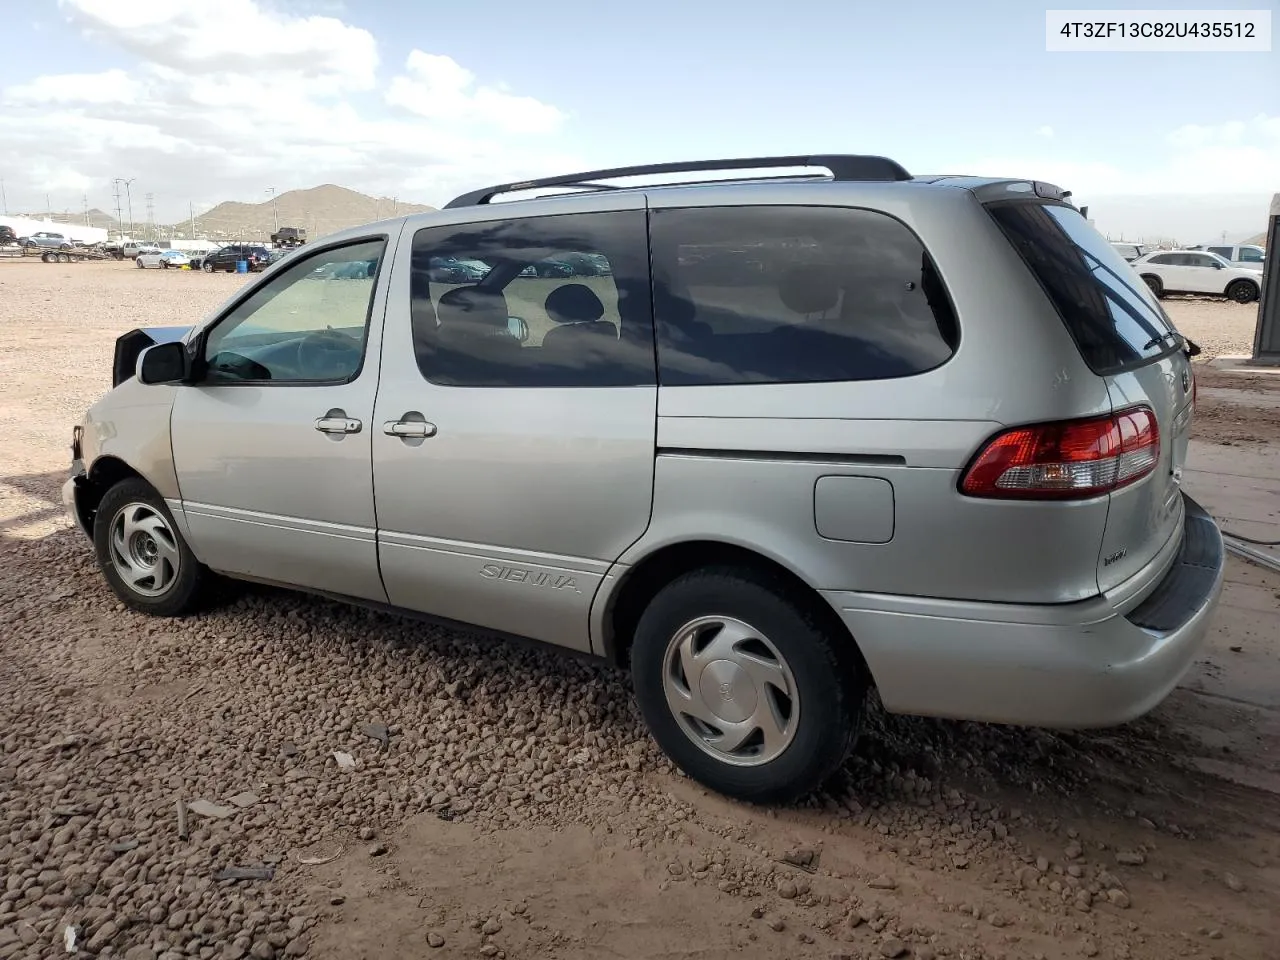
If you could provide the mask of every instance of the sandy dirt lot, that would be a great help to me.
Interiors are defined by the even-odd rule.
[[[855,756],[823,794],[787,810],[752,809],[709,794],[675,772],[646,737],[622,673],[553,653],[266,589],[232,590],[214,610],[185,621],[158,621],[127,612],[111,598],[84,542],[57,505],[72,423],[107,388],[113,338],[138,325],[190,324],[235,291],[244,277],[136,270],[126,264],[0,264],[0,958],[64,956],[63,935],[74,926],[83,955],[152,959],[489,957],[522,958],[1053,958],[1275,960],[1280,948],[1280,645],[1276,625],[1280,579],[1232,559],[1227,593],[1204,654],[1180,689],[1149,717],[1119,730],[1061,733],[873,715]],[[1201,369],[1198,438],[1255,447],[1276,442],[1278,381]],[[1169,301],[1176,322],[1210,354],[1248,353],[1254,312],[1236,304]],[[225,867],[260,868],[270,879],[216,879]],[[188,837],[178,836],[177,800],[187,807]]]

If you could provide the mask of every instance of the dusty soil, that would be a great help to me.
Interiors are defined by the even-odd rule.
[[[111,598],[85,543],[57,506],[72,422],[107,386],[113,337],[139,324],[190,323],[231,293],[244,278],[139,270],[123,265],[0,264],[0,936],[0,958],[61,956],[69,925],[86,955],[156,958],[644,957],[955,958],[1274,959],[1280,937],[1280,646],[1275,625],[1280,579],[1232,560],[1226,596],[1204,655],[1178,691],[1149,717],[1121,729],[1071,734],[891,717],[875,710],[854,758],[821,795],[787,810],[753,809],[706,793],[675,772],[645,736],[622,673],[562,655],[275,591],[234,588],[211,611],[184,621],[159,621],[126,612]],[[216,880],[227,866],[262,868],[271,879]],[[1226,330],[1219,353],[1248,352]],[[189,834],[180,838],[177,801],[184,801]],[[1196,323],[1213,326],[1207,304]]]

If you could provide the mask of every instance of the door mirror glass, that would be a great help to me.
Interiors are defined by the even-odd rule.
[[[523,343],[528,340],[530,331],[527,321],[520,317],[508,316],[508,329],[512,337]]]
[[[188,372],[188,362],[185,344],[178,342],[168,342],[152,346],[143,351],[139,357],[137,371],[137,379],[144,384],[162,384],[183,382]]]

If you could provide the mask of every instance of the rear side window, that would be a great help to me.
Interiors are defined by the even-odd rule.
[[[1163,355],[1178,344],[1173,326],[1151,293],[1105,239],[1074,208],[1063,205],[1028,202],[1011,202],[987,207],[998,225],[1035,275],[1062,318],[1088,366],[1096,373],[1105,374],[1136,366]]]
[[[434,384],[465,387],[617,387],[655,384],[655,373],[649,273],[644,210],[537,217],[421,229],[414,234],[411,277],[411,321],[419,372]]]
[[[886,379],[919,374],[945,363],[955,351],[959,334],[953,307],[933,262],[917,237],[903,223],[876,211],[822,207],[754,206],[654,210],[650,221],[654,300],[660,383],[667,386],[757,383],[790,383]]]
[[[1216,254],[1230,260],[1233,251],[1231,247],[1227,246],[1212,246],[1207,248],[1209,252]]]

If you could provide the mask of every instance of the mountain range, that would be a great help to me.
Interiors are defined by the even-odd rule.
[[[205,211],[171,224],[150,225],[135,215],[133,233],[140,239],[190,237],[194,225],[194,235],[220,240],[266,240],[277,226],[304,227],[310,240],[345,228],[380,219],[437,209],[427,205],[409,203],[392,198],[374,197],[331,183],[312,188],[288,191],[261,202],[224,201]],[[95,207],[83,212],[54,213],[51,218],[54,222],[103,228],[115,233],[123,226],[110,214]],[[31,213],[34,218],[45,219],[45,213]],[[128,223],[125,217],[124,230],[128,233]]]

